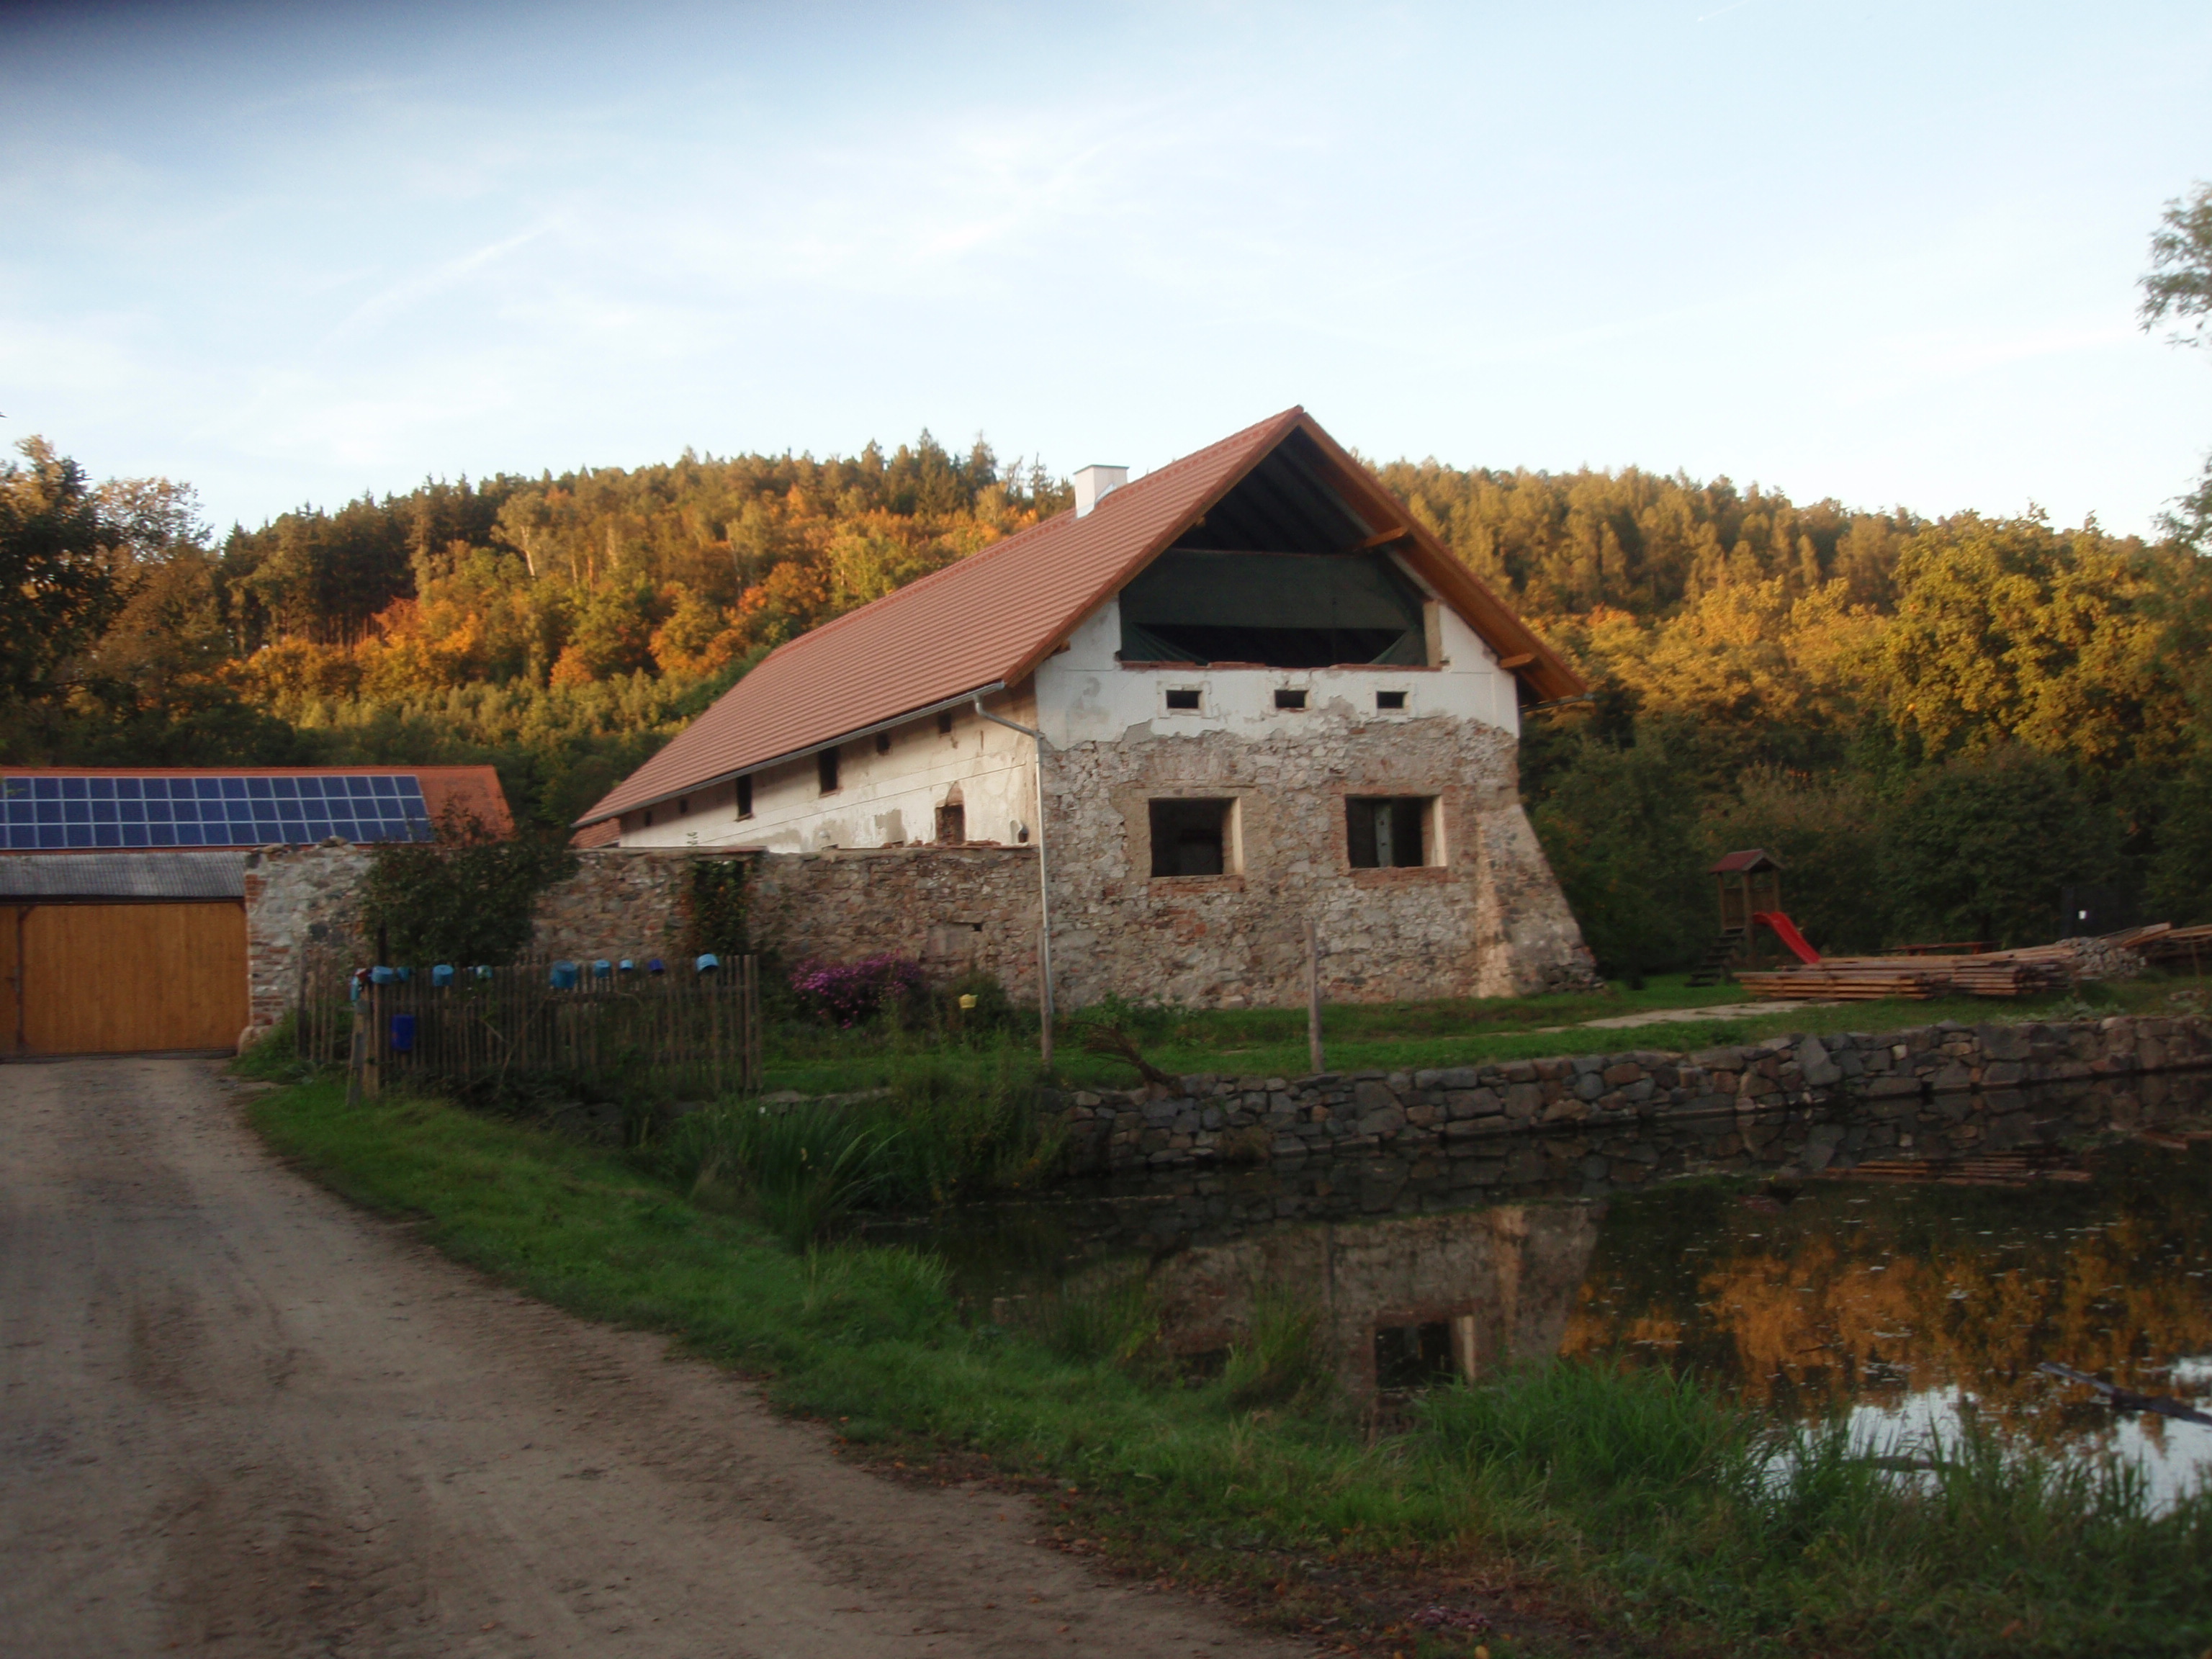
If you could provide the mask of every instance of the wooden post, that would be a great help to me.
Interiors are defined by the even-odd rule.
[[[1314,1075],[1326,1071],[1322,1032],[1321,986],[1317,924],[1310,917],[1305,925],[1306,943],[1310,1067]]]
[[[1040,994],[1042,1063],[1046,1072],[1049,1073],[1054,1064],[1054,1006],[1050,969],[1048,924],[1040,928]]]
[[[382,1050],[385,1034],[384,1029],[382,987],[372,981],[368,989],[368,1028],[363,1058],[363,1094],[373,1100],[380,1095],[383,1078]]]
[[[362,1088],[365,1058],[365,1031],[362,1012],[363,1000],[349,1003],[353,1013],[350,1020],[347,1081],[346,1104],[349,1109],[357,1103]]]

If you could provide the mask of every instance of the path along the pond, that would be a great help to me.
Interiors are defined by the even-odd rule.
[[[1581,1030],[1626,1030],[1692,1021],[1765,1017],[1796,1009],[1839,1006],[1839,1001],[1809,1000],[1788,1003],[1757,1002],[1641,1011],[1633,1014],[1603,1018],[1567,1025],[1534,1028],[1534,1034],[1551,1035]]]
[[[819,1431],[776,1419],[740,1380],[672,1353],[662,1339],[587,1324],[494,1285],[277,1165],[242,1124],[234,1092],[205,1061],[125,1060],[0,1066],[0,1652],[58,1659],[208,1650],[225,1655],[764,1656],[1289,1655],[1307,1650],[1242,1632],[1207,1605],[1110,1583],[1029,1540],[1041,1529],[1026,1500],[983,1488],[933,1491],[896,1485],[840,1462]]]

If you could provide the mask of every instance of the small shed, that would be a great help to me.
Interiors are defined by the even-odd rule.
[[[244,866],[249,848],[338,841],[357,844],[429,841],[450,813],[510,834],[513,819],[491,767],[135,769],[0,767],[0,1058],[119,1053],[231,1052],[248,1023],[251,1002]]]
[[[1760,912],[1778,912],[1781,908],[1779,876],[1784,866],[1765,850],[1757,848],[1728,853],[1710,869],[1717,880],[1720,930],[1724,936],[1749,937],[1753,916]]]

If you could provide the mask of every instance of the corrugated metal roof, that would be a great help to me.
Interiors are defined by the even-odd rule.
[[[0,855],[0,900],[76,899],[242,899],[245,853],[231,851],[105,851],[98,853]]]
[[[1296,432],[1304,435],[1299,447],[1344,503],[1399,545],[1403,557],[1546,696],[1582,691],[1581,679],[1300,408],[1292,408],[1113,491],[1084,516],[1069,510],[794,639],[773,653],[577,823],[588,825],[985,687],[1018,684],[1097,605],[1146,567]]]

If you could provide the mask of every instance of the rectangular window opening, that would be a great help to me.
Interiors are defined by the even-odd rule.
[[[1201,694],[1198,688],[1171,688],[1165,691],[1165,708],[1171,712],[1199,712],[1201,705]]]
[[[1305,689],[1278,688],[1273,692],[1274,708],[1284,710],[1304,710],[1308,705],[1308,692]]]
[[[888,754],[890,750],[892,742],[890,733],[887,731],[877,733],[875,739],[876,751],[879,754]]]
[[[817,775],[819,793],[825,795],[837,791],[840,787],[839,775],[840,772],[839,750],[833,747],[817,751]]]
[[[753,779],[750,774],[738,776],[735,784],[736,803],[736,817],[740,819],[748,819],[753,816]]]
[[[952,735],[954,725],[954,714],[952,710],[947,709],[939,712],[937,718],[937,728],[940,735]]]
[[[1231,862],[1231,799],[1154,799],[1149,803],[1152,877],[1158,878],[1216,876],[1228,872]]]
[[[1403,690],[1381,690],[1376,693],[1376,707],[1379,711],[1388,712],[1406,710],[1407,693]]]
[[[1435,1321],[1376,1328],[1373,1340],[1377,1389],[1385,1393],[1407,1392],[1452,1382],[1461,1375],[1449,1321]]]
[[[1346,799],[1347,854],[1353,868],[1413,867],[1435,862],[1436,843],[1433,797],[1354,798]]]

